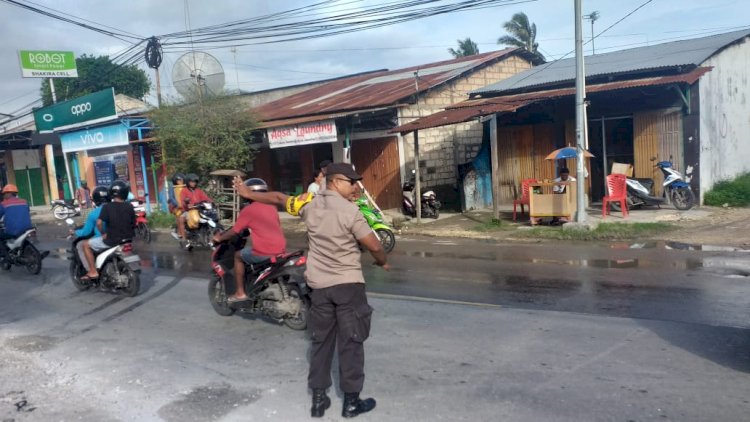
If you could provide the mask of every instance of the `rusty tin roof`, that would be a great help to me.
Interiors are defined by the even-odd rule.
[[[321,119],[335,115],[337,116],[370,109],[401,105],[409,100],[415,93],[415,83],[414,72],[418,71],[419,79],[419,92],[423,92],[451,80],[491,62],[513,55],[527,56],[523,50],[512,48],[502,50],[395,70],[378,72],[336,80],[272,102],[252,110],[260,116],[263,127],[279,126],[272,121],[282,121],[291,122],[304,116],[315,116],[320,115]]]

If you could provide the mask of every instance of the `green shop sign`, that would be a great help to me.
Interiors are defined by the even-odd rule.
[[[75,58],[73,52],[63,51],[37,51],[21,50],[19,53],[22,72],[22,76],[26,78],[67,78],[78,77]]]
[[[42,108],[33,112],[37,130],[41,133],[71,129],[95,124],[115,119],[117,115],[115,107],[114,88],[108,88],[97,92]]]

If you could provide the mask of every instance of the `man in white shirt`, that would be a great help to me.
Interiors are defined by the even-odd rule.
[[[553,180],[553,182],[574,182],[577,180],[570,175],[569,168],[564,167],[559,170],[559,177]],[[559,194],[565,193],[565,188],[566,190],[567,185],[562,184],[558,185],[553,185],[553,192]]]

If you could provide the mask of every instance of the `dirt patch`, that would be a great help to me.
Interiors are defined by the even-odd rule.
[[[720,245],[733,246],[745,249],[750,249],[750,208],[733,208],[701,207],[712,212],[710,215],[702,219],[682,221],[677,223],[679,229],[664,235],[664,240],[670,240],[699,245]]]
[[[250,404],[260,399],[262,391],[258,390],[247,392],[240,392],[228,384],[223,383],[197,387],[179,399],[160,408],[158,412],[159,416],[170,422],[184,421],[207,422],[218,420],[236,408]]]

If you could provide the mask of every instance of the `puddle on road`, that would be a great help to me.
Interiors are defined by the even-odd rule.
[[[647,242],[636,242],[632,243],[622,242],[613,243],[608,246],[612,249],[650,249],[673,250],[699,251],[712,252],[745,252],[750,253],[750,249],[728,246],[709,245],[697,244],[690,244],[681,242],[667,241],[651,241]]]
[[[6,341],[6,346],[12,349],[23,352],[38,352],[50,350],[58,344],[58,343],[64,339],[55,337],[39,335],[30,335],[26,336],[13,337]]]
[[[218,420],[235,409],[258,401],[261,397],[261,390],[257,389],[249,392],[242,392],[235,389],[230,384],[222,383],[197,387],[179,399],[165,405],[158,410],[158,416],[169,422],[180,422],[184,421],[207,422]]]

